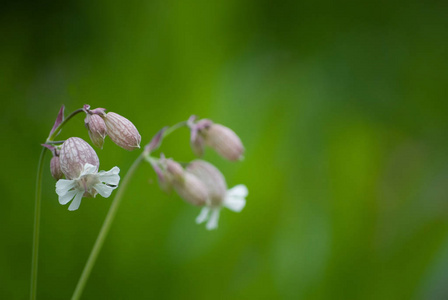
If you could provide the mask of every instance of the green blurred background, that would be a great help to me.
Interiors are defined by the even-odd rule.
[[[160,192],[149,164],[141,165],[133,179],[83,295],[87,299],[448,299],[448,278],[448,121],[448,6],[446,1],[257,1],[232,0],[226,1],[5,1],[0,6],[0,80],[2,156],[0,222],[0,299],[26,299],[29,293],[35,177],[40,150],[62,103],[69,113],[87,103],[94,107],[103,107],[129,118],[139,129],[144,145],[164,125],[170,125],[196,114],[233,128],[247,147],[244,162],[228,163],[209,150],[205,157],[225,173],[229,187],[243,182],[250,190],[246,208],[239,214],[222,210],[219,229],[210,233],[193,221],[200,211],[177,198]],[[44,173],[38,290],[38,299],[69,299],[113,198],[84,199],[78,212],[70,212],[58,203],[47,155]],[[97,150],[104,171],[118,164],[123,176],[139,152],[126,152],[107,139],[103,150]],[[184,129],[171,136],[163,145],[164,154],[182,161],[192,160],[188,130]],[[89,140],[80,115],[65,127],[59,138],[76,136]]]

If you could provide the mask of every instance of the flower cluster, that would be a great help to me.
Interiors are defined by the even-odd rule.
[[[70,137],[60,145],[46,144],[42,145],[52,151],[53,156],[50,162],[50,170],[53,177],[57,180],[56,187],[56,193],[58,194],[60,204],[64,205],[72,201],[68,209],[72,211],[79,209],[82,197],[94,197],[98,194],[104,197],[109,197],[114,189],[118,186],[120,180],[118,167],[114,167],[109,171],[99,171],[99,159],[95,151],[89,144],[79,137]],[[100,148],[103,147],[105,137],[108,135],[114,143],[123,148],[128,150],[132,150],[140,147],[141,136],[135,126],[127,119],[113,112],[106,113],[104,108],[98,108],[91,110],[89,105],[84,105],[82,110],[86,113],[85,124],[89,135],[93,144]],[[60,131],[60,126],[64,120],[64,107],[62,107],[51,132],[50,137],[56,136]]]
[[[214,166],[210,163],[201,159],[194,160],[184,166],[170,158],[168,159],[162,154],[160,158],[151,157],[148,153],[147,160],[151,164],[157,175],[160,188],[165,192],[169,192],[174,189],[180,197],[190,204],[203,208],[196,220],[198,224],[207,221],[206,228],[210,230],[217,228],[221,208],[225,207],[236,212],[240,212],[245,206],[248,193],[247,187],[241,184],[229,189],[222,173]],[[231,161],[241,160],[243,157],[244,148],[240,139],[232,130],[222,125],[213,123],[211,120],[205,119],[195,122],[195,116],[192,116],[187,122],[191,132],[191,144],[193,152],[198,156],[202,156],[204,152],[204,147],[207,146],[213,149],[224,158]],[[160,141],[160,132],[150,144],[152,148],[156,148],[154,141]]]

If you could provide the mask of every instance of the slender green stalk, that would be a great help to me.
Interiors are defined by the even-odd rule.
[[[71,299],[74,300],[80,299],[81,296],[91,272],[99,254],[115,217],[123,195],[131,178],[135,172],[135,171],[143,159],[149,160],[149,154],[143,151],[137,158],[131,166],[122,181],[113,201],[94,245],[76,287],[73,295]],[[188,124],[184,121],[176,124],[168,128],[163,134],[163,139],[176,130]]]
[[[163,138],[167,137],[169,135],[176,130],[182,127],[187,125],[187,121],[183,121],[167,128],[163,134]]]
[[[131,166],[122,181],[116,195],[115,196],[105,220],[91,252],[75,290],[71,300],[80,299],[80,298],[90,274],[93,267],[104,243],[106,237],[109,231],[118,209],[122,199],[123,194],[130,180],[138,166],[141,162],[143,158],[143,154],[140,154]]]
[[[44,157],[46,152],[46,148],[42,148],[39,160],[36,180],[35,201],[34,227],[33,236],[32,264],[31,273],[31,286],[30,299],[36,299],[37,283],[38,260],[39,238],[40,217],[41,203],[42,180],[43,166]]]
[[[84,109],[78,109],[73,112],[63,120],[50,136],[48,137],[46,142],[52,142],[64,125],[73,117],[77,114],[84,111],[82,110]]]
[[[31,269],[31,282],[30,299],[32,300],[36,299],[37,285],[38,261],[39,238],[40,226],[41,197],[42,187],[42,183],[43,163],[45,154],[47,149],[43,146],[39,160],[38,164],[38,168],[36,180],[35,201],[34,225],[33,234],[32,266]],[[51,135],[47,138],[46,143],[50,144],[57,143],[52,141],[57,135],[64,125],[74,116],[79,113],[83,111],[83,109],[78,109],[70,114],[68,117],[63,120]]]

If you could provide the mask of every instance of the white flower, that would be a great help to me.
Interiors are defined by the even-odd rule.
[[[80,207],[82,197],[95,197],[97,193],[106,198],[110,196],[112,192],[118,185],[120,178],[118,174],[120,170],[117,166],[108,171],[102,171],[98,172],[96,166],[86,163],[79,177],[70,180],[64,179],[58,180],[56,184],[56,192],[59,196],[59,200],[60,204],[64,205],[71,201],[74,198],[68,209],[71,211],[76,210]]]
[[[212,230],[218,227],[219,214],[222,207],[225,207],[231,210],[236,212],[240,212],[245,206],[246,202],[246,198],[248,194],[248,190],[246,186],[241,184],[232,188],[227,191],[221,205],[217,206],[205,206],[201,211],[199,215],[196,219],[196,223],[200,224],[208,220],[206,227],[208,230]]]

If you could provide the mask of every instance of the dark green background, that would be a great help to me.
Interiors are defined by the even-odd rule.
[[[146,163],[140,167],[133,179],[82,298],[88,299],[448,299],[448,278],[448,130],[448,6],[446,1],[226,1],[11,1],[0,4],[0,84],[1,116],[0,293],[0,299],[26,299],[29,293],[35,177],[40,148],[52,126],[59,107],[65,103],[68,113],[87,103],[94,107],[104,107],[133,120],[146,144],[159,129],[197,114],[233,128],[240,136],[247,150],[243,163],[228,163],[209,150],[205,157],[223,171],[230,187],[243,182],[250,190],[246,208],[239,214],[223,210],[218,231],[209,232],[193,222],[199,211],[176,197],[163,194],[155,183],[155,174]],[[78,212],[70,212],[58,203],[47,155],[44,173],[38,290],[38,299],[69,299],[113,198],[84,199]],[[107,139],[103,150],[97,150],[104,171],[118,164],[122,177],[139,153],[122,150]],[[170,137],[162,147],[166,154],[184,162],[194,158],[188,145],[189,133],[185,128]],[[89,140],[80,115],[65,127],[59,138],[76,136]]]

